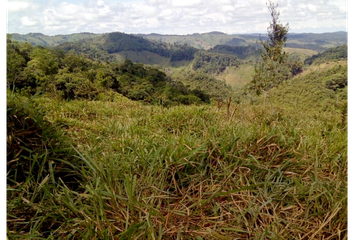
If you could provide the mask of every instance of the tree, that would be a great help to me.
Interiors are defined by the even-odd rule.
[[[23,69],[26,65],[26,60],[21,53],[19,44],[16,42],[12,42],[9,38],[7,41],[7,87],[12,89],[13,90],[17,87],[20,76]]]
[[[278,85],[292,76],[291,69],[288,58],[288,54],[282,49],[287,39],[287,35],[289,30],[289,24],[283,25],[279,23],[279,17],[280,13],[276,10],[277,6],[269,0],[269,2],[267,5],[271,15],[271,20],[270,25],[267,30],[268,30],[268,39],[264,41],[260,40],[260,44],[262,45],[263,49],[261,53],[261,61],[255,67],[255,73],[252,80],[250,84],[250,90],[255,91],[257,95],[264,92],[264,101],[267,96],[267,92],[272,88]]]

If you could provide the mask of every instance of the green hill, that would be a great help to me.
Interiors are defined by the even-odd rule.
[[[347,129],[348,69],[346,44],[335,47],[339,40],[332,35],[311,35],[306,44],[306,35],[297,36],[296,43],[303,48],[286,48],[291,57],[299,60],[309,57],[301,73],[290,75],[263,96],[250,91],[247,85],[254,72],[258,52],[251,43],[258,37],[254,35],[238,37],[215,32],[193,36],[204,38],[198,42],[209,50],[197,49],[186,44],[151,41],[139,36],[120,33],[112,33],[59,44],[54,47],[44,47],[7,38],[7,112],[7,162],[6,167],[7,239],[305,239],[348,239],[348,150]],[[39,35],[32,37],[45,41],[45,36]],[[138,62],[165,65],[156,67]],[[282,68],[275,64],[274,74]],[[317,50],[307,49],[313,44]],[[326,37],[319,42],[318,36]]]
[[[88,57],[84,54],[69,50],[66,53],[59,49],[48,48],[33,46],[27,43],[21,43],[8,39],[7,46],[7,79],[6,86],[14,91],[26,92],[28,94],[49,94],[66,100],[81,99],[90,99],[113,98],[120,94],[130,99],[152,104],[161,104],[167,106],[177,104],[187,104],[209,102],[210,100],[207,94],[197,89],[188,89],[181,82],[177,82],[167,77],[166,73],[154,67],[148,66],[125,59],[122,63],[104,61],[100,61]]]
[[[129,100],[118,93],[113,99],[105,95],[99,99],[91,100],[83,98],[68,101],[45,94],[30,95],[7,90],[7,237],[11,239],[239,239],[348,239],[348,173],[346,105],[346,87],[336,83],[343,83],[346,78],[347,64],[332,63],[321,69],[314,65],[309,67],[307,72],[270,91],[270,98],[264,106],[261,98],[251,98],[246,95],[240,95],[240,103],[233,102],[205,105],[182,105],[166,107]],[[86,64],[75,64],[73,57],[66,59],[67,71],[83,71]],[[137,78],[132,72],[142,72],[142,66],[130,63],[130,68],[118,68],[123,72]],[[18,57],[29,47],[25,45],[10,53]],[[95,69],[104,80],[107,69],[101,68]],[[45,67],[32,62],[29,66]],[[15,63],[20,66],[24,62],[20,60]],[[146,69],[158,74],[158,70]]]
[[[336,63],[328,64],[322,68],[320,68],[315,66],[310,68],[307,72],[299,75],[270,92],[271,98],[276,104],[278,106],[284,108],[295,108],[304,111],[311,112],[326,111],[329,109],[332,111],[336,111],[340,112],[347,100],[348,70],[346,61]]]
[[[242,60],[257,59],[259,56],[260,47],[251,45],[247,46],[239,46],[221,45],[217,45],[212,48],[208,51],[213,53],[224,54],[233,55]]]
[[[19,42],[27,42],[35,46],[45,46],[49,47],[56,46],[63,43],[68,42],[77,42],[81,40],[88,39],[93,39],[97,37],[99,37],[103,34],[84,33],[86,32],[82,33],[77,33],[66,35],[47,36],[41,33],[31,33],[23,35],[19,34],[10,34],[13,40]]]
[[[249,46],[255,45],[260,38],[264,39],[265,36],[260,34],[227,34],[219,32],[212,32],[208,33],[198,33],[186,35],[175,35],[151,34],[138,34],[134,35],[156,42],[162,42],[172,44],[187,45],[198,49],[203,49],[207,50],[218,45],[241,46]],[[310,49],[318,52],[322,52],[327,49],[345,44],[347,44],[347,32],[335,32],[331,33],[323,33],[319,34],[309,33],[304,33],[300,34],[294,33],[289,34],[287,42],[287,47],[295,48]],[[65,42],[74,42],[85,39],[92,39],[108,34],[79,33],[67,35],[48,36],[38,33],[32,33],[24,35],[12,33],[13,40],[20,42],[29,42],[34,45],[49,46],[56,46]]]
[[[137,59],[137,56],[146,55],[147,52],[151,53],[150,56],[144,58],[140,57],[139,59],[142,63],[157,64],[162,61],[159,59],[155,60],[154,57],[158,55],[158,58],[168,58],[170,62],[189,61],[194,58],[194,53],[198,51],[198,50],[187,45],[171,44],[151,41],[135,35],[122,33],[118,32],[114,32],[92,39],[83,40],[79,42],[69,42],[58,45],[56,48],[63,50],[67,52],[70,51],[81,54],[84,54],[91,58],[94,58],[102,60],[117,61],[121,61],[123,56],[124,59]],[[139,54],[145,51],[145,54]],[[113,56],[116,55],[116,58]]]
[[[266,35],[256,34],[233,34],[231,35],[218,32],[212,32],[210,33],[205,33],[199,34],[199,33],[188,35],[167,35],[151,34],[139,35],[149,39],[163,42],[172,43],[187,44],[200,49],[205,49],[207,50],[218,45],[241,46],[255,46],[260,39],[265,39]],[[321,52],[329,48],[342,45],[347,43],[347,32],[334,32],[332,33],[324,33],[320,34],[308,33],[297,34],[293,33],[289,34],[286,46],[288,47],[295,48],[310,49],[319,52]]]
[[[312,64],[317,64],[330,61],[338,61],[347,59],[348,53],[348,49],[346,44],[341,46],[340,46],[329,49],[323,52],[309,57],[304,60],[304,63],[309,65]]]

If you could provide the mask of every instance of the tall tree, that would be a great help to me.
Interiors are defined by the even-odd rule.
[[[289,30],[289,24],[284,25],[280,24],[279,19],[280,12],[276,10],[278,6],[269,0],[267,4],[269,10],[271,15],[271,20],[270,25],[267,30],[268,30],[268,39],[264,41],[260,39],[260,44],[262,45],[263,49],[261,53],[261,60],[255,67],[255,73],[252,80],[250,84],[250,90],[255,91],[258,95],[263,92],[266,100],[268,90],[278,85],[282,82],[290,78],[292,74],[288,59],[288,55],[283,49],[285,43],[287,39],[287,35]]]
[[[13,90],[17,87],[22,72],[27,63],[25,58],[21,52],[21,46],[18,42],[13,42],[8,36],[7,43],[7,70],[7,87]]]

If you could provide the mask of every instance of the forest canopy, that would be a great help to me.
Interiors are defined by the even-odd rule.
[[[19,43],[8,38],[7,43],[7,87],[15,91],[21,91],[30,94],[42,94],[47,93],[66,100],[70,100],[79,98],[94,99],[99,99],[103,96],[109,93],[117,93],[133,100],[140,100],[148,103],[161,104],[165,106],[177,104],[199,104],[203,102],[209,103],[210,99],[209,96],[200,90],[187,89],[182,83],[177,83],[172,79],[167,77],[166,73],[156,68],[133,62],[127,59],[122,63],[104,62],[88,58],[84,55],[80,55],[70,51],[66,52],[60,49],[46,48],[38,46],[35,47],[28,43]]]

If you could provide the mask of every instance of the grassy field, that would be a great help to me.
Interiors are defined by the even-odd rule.
[[[293,48],[286,47],[285,46],[284,51],[290,54],[297,53],[302,54],[307,56],[311,56],[317,54],[318,54],[318,52],[310,49]]]
[[[217,76],[218,79],[235,88],[239,88],[244,86],[249,83],[252,79],[252,74],[254,74],[254,65],[250,64],[243,64],[238,67],[228,67],[221,75]]]
[[[239,104],[231,103],[230,107],[225,103],[219,108],[215,102],[210,105],[190,106],[180,106],[165,108],[131,101],[118,94],[110,101],[98,101],[78,100],[67,102],[46,96],[27,97],[8,92],[8,158],[7,223],[9,239],[347,239],[347,132],[346,113],[337,97],[328,97],[327,101],[322,101],[323,94],[333,94],[317,86],[312,102],[320,104],[305,104],[309,95],[302,94],[303,100],[294,105],[293,97],[298,97],[297,91],[310,79],[314,85],[323,83],[312,74],[312,78],[300,78],[269,94],[272,98],[263,105],[262,99],[245,100]]]

